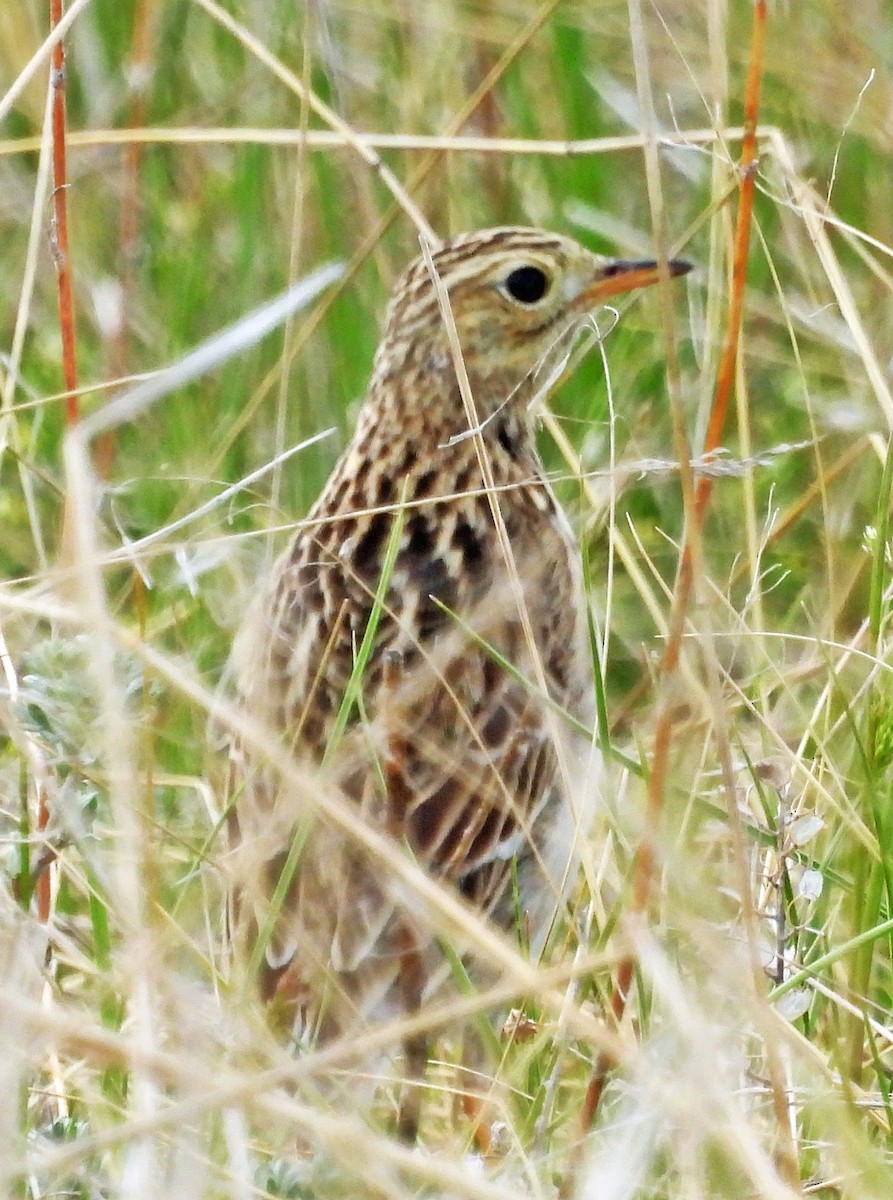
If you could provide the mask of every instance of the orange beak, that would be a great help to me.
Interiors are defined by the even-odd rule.
[[[662,274],[660,265],[654,260],[618,260],[609,261],[577,298],[576,306],[583,309],[591,308],[612,296],[649,286],[659,282]],[[693,265],[685,260],[673,259],[667,261],[666,268],[669,278],[683,276],[693,269]]]

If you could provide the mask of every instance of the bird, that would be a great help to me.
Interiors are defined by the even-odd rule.
[[[545,473],[536,445],[536,404],[555,381],[583,322],[609,298],[689,271],[688,262],[612,259],[594,253],[570,237],[534,228],[504,226],[461,234],[422,250],[394,285],[356,429],[318,498],[261,587],[234,642],[231,667],[237,705],[269,731],[315,779],[352,805],[357,818],[404,850],[423,870],[503,931],[523,931],[523,940],[536,954],[569,893],[602,774],[594,733],[593,673],[580,547]],[[351,837],[327,824],[244,737],[230,737],[230,832],[234,858],[234,935],[256,967],[261,998],[300,1034],[324,1042],[395,1014],[411,1015],[435,989],[450,986],[451,969],[438,938],[378,864]],[[423,1078],[429,1045],[416,1034],[403,1046],[408,1079]],[[402,1103],[398,1131],[412,1141],[418,1132],[419,1100]]]

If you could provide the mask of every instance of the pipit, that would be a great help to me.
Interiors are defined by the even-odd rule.
[[[499,926],[520,931],[536,952],[570,887],[598,781],[592,777],[593,747],[578,731],[593,724],[592,669],[579,546],[545,476],[536,448],[534,402],[556,377],[582,321],[606,298],[655,283],[662,274],[656,262],[608,260],[557,234],[513,226],[461,235],[413,261],[395,286],[355,434],[246,621],[233,652],[239,700],[327,787],[354,806],[356,817],[404,848],[426,871]],[[367,850],[330,824],[247,743],[232,746],[239,932],[259,973],[261,992],[323,1038],[356,1029],[363,1022],[414,1010],[449,974],[441,944],[419,909]],[[424,1070],[425,1045],[418,1037],[405,1045],[411,1075]],[[411,1135],[418,1114],[410,1105],[400,1122]],[[683,275],[689,264],[671,260],[668,275]]]

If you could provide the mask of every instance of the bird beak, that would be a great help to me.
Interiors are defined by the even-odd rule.
[[[588,310],[610,297],[655,284],[662,278],[661,264],[653,260],[618,260],[607,261],[577,298],[576,307]],[[666,272],[670,278],[686,275],[694,265],[684,260],[672,259],[666,262]]]

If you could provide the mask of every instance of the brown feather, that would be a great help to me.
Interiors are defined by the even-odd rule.
[[[518,917],[543,930],[567,887],[592,789],[575,797],[572,776],[591,750],[555,712],[563,709],[580,723],[592,721],[592,692],[577,543],[543,475],[528,409],[543,371],[567,343],[568,333],[596,301],[600,278],[617,291],[617,268],[566,238],[534,230],[499,229],[453,239],[432,256],[449,301],[481,429],[471,437],[437,291],[422,258],[411,265],[395,289],[356,433],[248,619],[235,651],[240,702],[281,734],[296,756],[356,803],[357,819],[389,833],[431,873],[508,929]],[[242,879],[242,937],[257,937],[296,829],[306,841],[267,949],[266,991],[290,987],[302,1012],[324,1011],[323,1030],[342,1029],[401,1000],[437,974],[436,939],[356,846],[298,807],[267,765],[237,746],[233,758],[242,862],[255,864]],[[362,703],[337,745],[332,744],[336,721],[373,608],[387,551],[399,525],[399,539],[370,656],[361,681]],[[540,271],[548,284],[542,301],[515,300],[509,285],[517,268]],[[521,913],[514,912],[512,873],[519,880]],[[481,455],[488,459],[493,491],[485,489]],[[638,263],[634,287],[651,280]],[[512,552],[507,561],[500,522]]]

